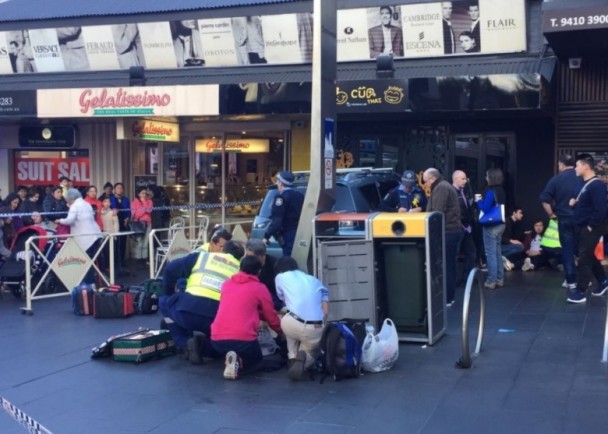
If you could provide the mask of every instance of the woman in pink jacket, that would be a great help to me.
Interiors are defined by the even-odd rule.
[[[153,205],[153,201],[149,198],[147,189],[143,187],[137,190],[137,198],[131,202],[131,221],[138,221],[146,223],[146,230],[144,236],[140,235],[135,238],[132,257],[137,260],[143,263],[147,263],[148,253],[148,236],[151,229],[151,224],[152,220],[151,216]]]

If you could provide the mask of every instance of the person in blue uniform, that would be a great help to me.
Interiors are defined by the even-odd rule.
[[[271,222],[267,230],[264,235],[264,241],[268,246],[269,240],[273,235],[277,240],[282,248],[284,256],[290,256],[293,248],[298,224],[304,201],[304,195],[294,188],[294,177],[293,173],[286,171],[282,171],[277,174],[277,187],[279,192],[274,201],[271,212]]]
[[[200,251],[173,260],[167,263],[163,276],[163,294],[159,300],[159,308],[164,318],[160,328],[166,328],[170,331],[177,348],[186,354],[191,362],[195,364],[201,363],[201,354],[210,352],[202,348],[210,345],[207,339],[210,335],[210,327],[215,318],[219,304],[221,293],[221,284],[239,271],[240,260],[244,255],[244,248],[241,243],[234,241],[228,241],[224,245],[221,253]]]
[[[421,212],[425,210],[427,205],[427,198],[425,193],[417,184],[417,179],[415,173],[410,170],[405,170],[402,176],[401,184],[390,191],[385,197],[381,205],[381,211],[390,212]]]

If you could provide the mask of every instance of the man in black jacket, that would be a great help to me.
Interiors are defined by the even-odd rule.
[[[461,224],[463,233],[463,237],[458,249],[464,256],[464,274],[463,279],[465,280],[475,264],[477,253],[475,242],[473,238],[473,230],[474,218],[470,200],[465,191],[465,187],[468,181],[466,173],[460,170],[456,170],[452,176],[452,184],[457,193],[460,207],[461,217]]]
[[[606,196],[606,186],[595,174],[594,169],[595,165],[594,158],[589,154],[579,154],[576,159],[576,173],[585,183],[581,190],[575,198],[571,198],[569,204],[574,208],[573,220],[575,228],[575,237],[577,241],[579,262],[578,263],[579,271],[576,291],[572,292],[566,300],[571,303],[582,303],[586,301],[585,292],[594,277],[599,285],[591,291],[593,296],[601,296],[608,291],[608,280],[600,261],[595,257],[594,250],[604,232],[606,224],[607,207]]]
[[[456,282],[456,259],[458,251],[458,247],[463,237],[460,208],[456,191],[449,182],[443,180],[438,170],[434,168],[428,168],[423,175],[423,180],[426,186],[430,187],[431,193],[426,212],[438,211],[444,213],[445,225],[445,256],[446,260],[445,269],[446,293],[447,307],[452,306],[454,302]]]

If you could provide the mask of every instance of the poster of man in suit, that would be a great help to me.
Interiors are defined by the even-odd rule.
[[[403,35],[400,23],[398,8],[397,6],[381,6],[379,9],[373,8],[373,10],[379,12],[380,25],[375,25],[368,30],[368,37],[370,53],[370,58],[375,58],[379,55],[388,55],[401,57],[404,55],[403,42]]]

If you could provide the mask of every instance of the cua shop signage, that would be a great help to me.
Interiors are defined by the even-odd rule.
[[[353,112],[373,112],[404,111],[407,107],[407,100],[406,96],[407,86],[407,80],[389,79],[387,80],[351,81],[340,81],[336,89],[336,106],[338,112],[346,113]]]

